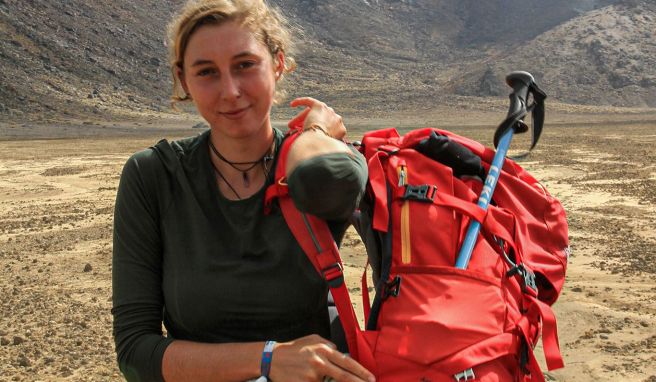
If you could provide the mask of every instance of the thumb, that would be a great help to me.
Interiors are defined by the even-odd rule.
[[[288,123],[288,127],[291,129],[297,129],[302,128],[304,121],[308,114],[311,110],[311,108],[307,107],[291,120]]]

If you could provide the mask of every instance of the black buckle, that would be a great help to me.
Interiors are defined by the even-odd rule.
[[[382,145],[377,148],[377,151],[382,151],[390,155],[393,155],[400,151],[400,148],[394,146],[386,145]]]
[[[434,199],[437,189],[437,187],[433,185],[407,185],[404,194],[402,198],[405,200],[414,200],[422,202],[427,202],[432,203]]]
[[[506,274],[507,277],[511,277],[515,275],[519,275],[523,280],[522,291],[526,293],[529,287],[536,294],[538,291],[535,274],[522,264],[518,264],[511,268]]]
[[[395,276],[393,280],[385,284],[383,290],[382,299],[385,300],[390,296],[394,297],[398,296],[400,291],[401,281],[402,280],[400,276]]]
[[[343,269],[342,265],[338,262],[337,262],[325,268],[321,271],[322,276],[326,281],[330,288],[336,288],[342,285],[344,281],[343,273]]]

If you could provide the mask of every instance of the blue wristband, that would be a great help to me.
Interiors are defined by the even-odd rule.
[[[271,368],[272,354],[273,348],[277,341],[266,341],[264,347],[262,355],[261,364],[261,379],[265,379],[268,380],[269,373]]]

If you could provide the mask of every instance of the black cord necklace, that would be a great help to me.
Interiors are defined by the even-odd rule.
[[[246,188],[250,187],[250,181],[248,172],[254,168],[259,164],[262,164],[266,178],[268,175],[268,169],[267,162],[273,160],[273,155],[275,151],[275,134],[272,139],[272,143],[267,151],[259,160],[247,162],[233,162],[228,160],[222,155],[220,153],[212,143],[211,138],[208,140],[210,148],[217,158],[231,166],[236,170],[241,172],[244,186]],[[211,162],[216,174],[222,179],[236,196],[240,201],[241,198],[232,185],[227,180],[223,174],[219,170],[212,160]],[[244,166],[249,166],[245,169],[238,168],[239,165]]]
[[[235,189],[233,187],[227,180],[214,164],[212,161],[212,165],[215,172],[226,184],[235,195],[236,196],[238,200],[242,200],[242,199]]]

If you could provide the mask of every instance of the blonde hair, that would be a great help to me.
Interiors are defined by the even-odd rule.
[[[173,19],[168,28],[168,43],[170,58],[170,68],[173,81],[172,99],[172,106],[175,110],[176,103],[191,100],[183,89],[178,74],[178,69],[182,69],[184,65],[184,55],[189,41],[194,32],[204,25],[218,25],[231,21],[235,21],[249,28],[260,41],[267,47],[275,63],[279,52],[284,53],[284,67],[278,81],[282,80],[283,74],[292,72],[296,66],[295,62],[291,55],[293,47],[287,21],[281,13],[267,4],[265,0],[189,0]],[[277,87],[274,102],[278,102],[284,96],[284,92]]]

